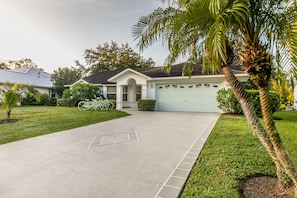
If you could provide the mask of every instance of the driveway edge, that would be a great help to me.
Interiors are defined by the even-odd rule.
[[[220,114],[216,115],[218,116],[212,118],[207,124],[200,134],[194,141],[193,143],[180,161],[163,184],[159,190],[156,194],[154,198],[168,198],[179,197],[184,187],[192,169],[195,163],[199,156],[202,149],[212,130],[220,116]]]

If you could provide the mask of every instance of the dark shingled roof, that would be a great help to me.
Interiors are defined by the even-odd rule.
[[[126,69],[119,69],[121,70],[107,71],[98,72],[95,74],[84,78],[82,79],[90,83],[95,84],[116,84],[114,83],[108,82],[108,78],[109,79],[114,76]]]
[[[182,76],[183,70],[185,63],[182,63],[174,65],[171,68],[170,74],[167,74],[163,68],[163,67],[140,68],[134,69],[133,67],[134,70],[147,76],[152,78],[165,77],[177,77]],[[97,84],[115,84],[107,81],[109,79],[114,76],[125,70],[126,69],[119,69],[121,70],[107,71],[103,71],[87,77],[82,80],[84,80],[90,83]],[[202,73],[202,65],[200,64],[196,64],[192,73],[192,76],[209,75],[219,75],[223,73],[212,74],[208,74]],[[234,74],[243,74],[242,68],[239,62],[233,62],[235,63],[231,65],[231,69],[233,70]]]

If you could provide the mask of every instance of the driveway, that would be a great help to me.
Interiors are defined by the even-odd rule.
[[[2,198],[71,198],[101,198],[126,198],[177,197],[199,153],[220,114],[210,113],[203,113],[145,112],[131,111],[132,115],[127,117],[83,127],[6,144],[0,146],[0,193]]]

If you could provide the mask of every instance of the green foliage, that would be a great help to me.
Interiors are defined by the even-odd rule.
[[[5,109],[7,117],[6,118],[7,121],[10,121],[10,117],[12,109],[17,105],[17,103],[21,102],[22,98],[22,95],[24,86],[22,85],[16,84],[18,83],[13,84],[6,82],[8,83],[4,83],[3,87],[0,89],[1,93],[1,99],[0,97],[1,106]]]
[[[110,103],[112,103],[112,105],[114,108],[115,110],[116,108],[116,100],[109,100]]]
[[[50,96],[49,95],[44,93],[42,94],[40,94],[37,90],[32,87],[29,87],[23,98],[22,103],[22,105],[30,105],[47,106],[56,106],[57,100],[54,98],[50,98]]]
[[[63,106],[68,107],[66,106],[70,107],[71,105],[69,100],[61,98],[62,99],[57,99],[57,106]],[[65,91],[67,91],[66,89]]]
[[[142,99],[144,100],[139,100],[138,103],[138,110],[141,111],[155,111],[155,108],[156,100],[152,100]]]
[[[77,83],[70,89],[64,91],[63,94],[63,99],[66,101],[63,101],[59,100],[59,104],[57,105],[66,104],[68,105],[66,106],[76,106],[78,102],[83,100],[90,99],[94,99],[98,97],[102,97],[103,99],[103,94],[101,89],[99,87],[92,84]]]
[[[238,180],[254,174],[262,174],[276,176],[275,166],[268,154],[257,138],[253,134],[246,121],[243,116],[227,116],[225,115],[220,117],[206,143],[202,150],[196,163],[192,170],[181,197],[183,198],[192,197],[240,197],[238,191]],[[277,112],[273,115],[283,120],[275,120],[277,127],[282,131],[280,134],[286,147],[287,147],[292,156],[293,161],[297,162],[296,142],[297,134],[296,135],[297,127],[296,123],[297,117],[297,111],[291,111],[287,112]]]
[[[222,89],[218,91],[217,96],[218,108],[222,110],[222,111],[226,113],[239,114],[243,114],[242,108],[241,108],[240,104],[236,98],[232,89]],[[248,94],[250,99],[254,105],[254,106],[257,116],[261,117],[262,115],[260,102],[259,95],[259,91],[257,90],[245,90]],[[270,91],[270,99],[271,104],[272,112],[273,113],[279,110],[280,104],[280,98],[278,93],[273,91]]]
[[[39,105],[44,106],[56,106],[57,104],[57,99],[55,98],[49,98],[51,97],[47,94],[41,94],[40,96],[40,100]]]
[[[9,60],[7,64],[6,62],[6,69],[11,69],[26,68],[30,68],[32,67],[40,70],[43,71],[43,68],[40,67],[36,64],[29,58],[23,58],[19,60]]]
[[[89,71],[93,74],[100,71],[113,70],[125,68],[140,68],[153,67],[155,64],[150,57],[147,61],[143,58],[128,45],[128,43],[124,44],[120,46],[115,42],[112,41],[111,44],[106,43],[105,42],[103,46],[99,45],[94,49],[86,49],[84,55],[85,61],[89,67]],[[78,61],[76,65],[81,65]]]
[[[60,97],[61,96],[62,96],[65,89],[64,85],[70,85],[79,80],[82,76],[85,68],[80,67],[76,68],[73,67],[69,68],[66,67],[62,68],[59,67],[56,71],[55,69],[52,75],[51,74],[51,78],[53,81],[54,89]]]
[[[23,96],[22,105],[39,105],[40,99],[40,94],[37,90],[32,87],[29,87],[27,93],[26,91],[24,98]]]

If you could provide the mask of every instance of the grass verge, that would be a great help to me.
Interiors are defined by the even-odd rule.
[[[222,115],[218,121],[207,141],[193,169],[187,182],[181,197],[231,197],[229,198],[239,197],[238,186],[238,179],[241,179],[251,175],[262,174],[267,175],[276,176],[276,173],[274,165],[268,154],[257,138],[253,134],[243,116],[234,116]],[[283,142],[289,151],[295,163],[297,163],[297,132],[297,126],[296,122],[297,118],[297,111],[290,111],[286,112],[278,112],[273,115],[278,119],[275,121]]]
[[[70,129],[92,124],[113,119],[129,115],[127,113],[115,110],[103,111],[80,111],[76,108],[62,107],[49,107],[29,106],[27,107],[20,107],[14,108],[12,112],[11,119],[17,119],[17,122],[2,124],[0,126],[0,144],[4,144],[10,142],[37,136],[56,132]],[[0,120],[2,120],[6,118],[5,112],[1,109]]]

